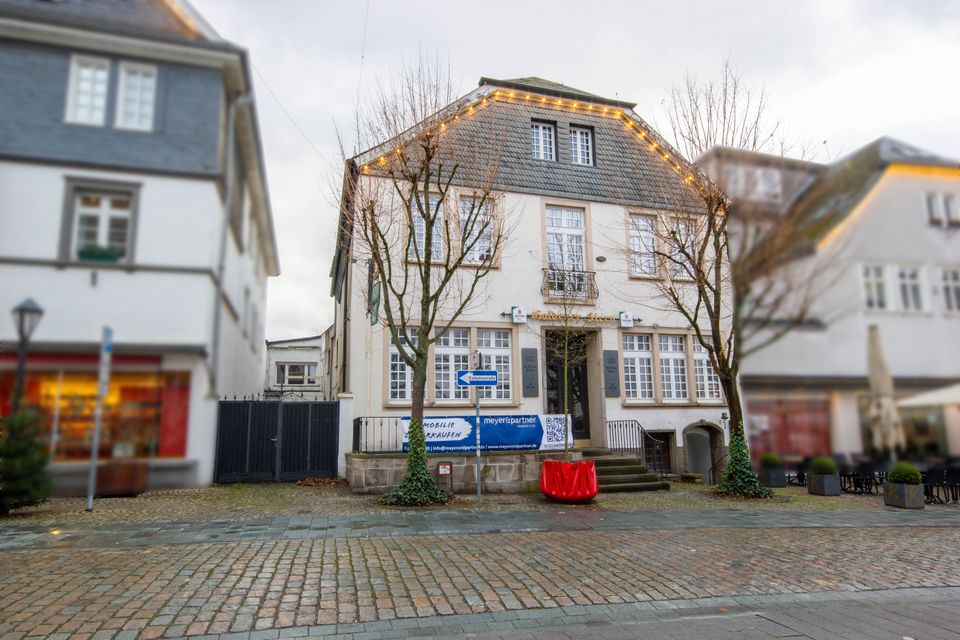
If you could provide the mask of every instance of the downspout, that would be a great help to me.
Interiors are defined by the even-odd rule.
[[[214,302],[209,372],[209,394],[214,397],[218,396],[220,331],[224,291],[224,279],[228,230],[233,201],[234,185],[236,170],[234,166],[235,160],[235,113],[237,107],[253,103],[250,94],[243,94],[236,97],[230,102],[227,113],[227,132],[226,139],[224,215],[221,230],[219,253],[216,271],[216,290]]]

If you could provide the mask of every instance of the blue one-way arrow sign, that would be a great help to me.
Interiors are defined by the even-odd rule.
[[[487,387],[497,386],[498,382],[498,372],[495,370],[457,370],[457,386],[464,387],[474,386]]]

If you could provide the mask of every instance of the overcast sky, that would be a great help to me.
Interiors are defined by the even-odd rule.
[[[270,281],[266,338],[279,339],[317,333],[333,319],[328,277],[338,213],[328,194],[331,176],[339,181],[339,158],[334,123],[349,133],[355,98],[397,68],[402,58],[416,58],[420,50],[448,61],[463,94],[474,88],[481,76],[500,78],[539,76],[593,93],[635,102],[638,113],[667,135],[661,104],[670,88],[688,72],[704,79],[715,75],[728,55],[749,85],[767,89],[773,113],[794,133],[817,144],[820,160],[836,159],[885,134],[948,157],[960,158],[960,2],[938,0],[903,2],[822,0],[818,2],[686,0],[682,2],[530,2],[519,0],[474,2],[370,0],[362,65],[366,1],[256,0],[192,0],[196,7],[223,37],[249,49],[257,74],[255,83],[283,275]]]

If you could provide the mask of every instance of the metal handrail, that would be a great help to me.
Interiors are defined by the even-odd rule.
[[[663,443],[649,435],[638,420],[612,420],[607,422],[609,449],[616,451],[633,453],[646,465],[650,462],[662,480],[665,475],[665,466],[666,456]]]
[[[587,299],[595,299],[599,297],[599,292],[596,280],[596,273],[592,271],[571,270],[548,268],[544,268],[541,292],[544,296],[562,298]]]
[[[724,464],[729,458],[729,454],[724,454],[717,462],[710,467],[707,473],[708,477],[707,480],[707,484],[714,485],[712,484],[717,484],[714,477],[717,469],[721,469],[725,466]]]

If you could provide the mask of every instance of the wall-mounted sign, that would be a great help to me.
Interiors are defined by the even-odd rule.
[[[600,324],[615,323],[619,320],[618,316],[612,314],[594,313],[589,313],[585,315],[574,314],[565,312],[534,310],[528,315],[532,319],[543,321],[575,322],[579,321],[589,324]]]
[[[512,306],[511,312],[512,322],[516,324],[523,324],[527,322],[527,314],[526,310],[522,307],[516,306]]]
[[[622,328],[632,328],[634,325],[634,320],[631,312],[625,311],[621,311],[619,314],[619,326]]]
[[[437,474],[441,476],[446,476],[452,474],[452,462],[438,462],[437,465]]]

